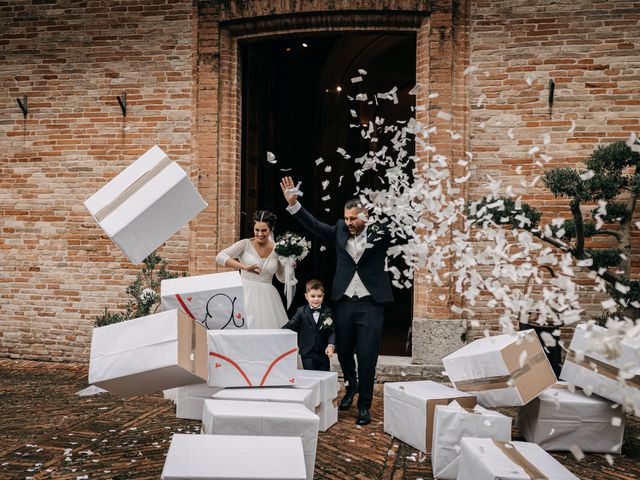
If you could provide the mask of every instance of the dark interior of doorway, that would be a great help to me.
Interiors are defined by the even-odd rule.
[[[241,236],[252,237],[251,218],[257,209],[272,210],[278,218],[276,235],[289,230],[303,235],[313,243],[312,253],[298,265],[296,273],[299,283],[289,314],[298,306],[304,304],[304,283],[315,277],[325,282],[326,291],[330,293],[336,255],[330,245],[325,245],[305,231],[285,210],[286,205],[279,187],[279,179],[284,175],[292,175],[296,181],[302,181],[302,204],[321,221],[332,224],[342,216],[344,202],[355,195],[358,186],[379,188],[382,184],[377,172],[365,173],[357,184],[353,173],[358,167],[353,160],[373,147],[361,134],[359,128],[349,128],[356,123],[365,126],[377,116],[384,118],[386,124],[411,118],[415,98],[407,93],[415,84],[416,43],[414,34],[352,34],[281,38],[241,43],[243,116]],[[381,355],[411,355],[412,288],[394,288],[394,302],[386,307]],[[398,102],[376,102],[372,97],[379,92],[387,92],[397,87]],[[366,92],[370,102],[354,102],[348,98]],[[274,153],[276,163],[267,162],[267,152]],[[338,151],[340,147],[352,156],[346,160]],[[354,77],[363,77],[363,82],[351,82]],[[380,137],[378,149],[386,139]]]

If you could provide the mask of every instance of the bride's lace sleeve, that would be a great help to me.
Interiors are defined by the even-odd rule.
[[[275,274],[277,279],[277,280],[283,283],[285,282],[284,267],[283,263],[280,260],[276,255],[277,267]]]
[[[224,266],[227,260],[231,258],[233,259],[237,259],[244,253],[246,246],[246,238],[239,241],[219,252],[216,257],[216,262],[221,265]]]

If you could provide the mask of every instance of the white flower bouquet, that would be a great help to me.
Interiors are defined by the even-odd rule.
[[[274,248],[276,254],[284,266],[285,286],[285,295],[287,299],[287,308],[290,307],[295,291],[295,286],[297,282],[294,271],[296,262],[305,258],[309,253],[311,246],[311,242],[300,236],[289,231],[277,238]]]

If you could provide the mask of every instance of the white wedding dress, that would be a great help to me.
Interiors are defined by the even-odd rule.
[[[257,264],[262,272],[258,274],[241,270],[241,277],[243,284],[245,309],[247,316],[252,316],[254,321],[253,328],[264,329],[279,329],[289,320],[279,294],[272,284],[274,273],[279,281],[284,282],[284,268],[274,251],[266,258],[260,257],[253,246],[250,239],[242,239],[218,253],[215,260],[223,266],[229,258],[236,259],[246,265]]]

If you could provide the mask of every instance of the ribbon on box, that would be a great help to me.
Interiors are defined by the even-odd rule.
[[[218,358],[227,362],[233,366],[238,371],[245,381],[248,386],[254,386],[251,381],[242,368],[239,364],[232,359],[216,352],[209,352],[210,356]],[[298,351],[297,347],[285,352],[273,360],[265,372],[260,382],[259,386],[263,386],[267,379],[274,366],[284,358],[289,355],[297,352]]]
[[[287,257],[279,256],[279,259],[282,263],[284,267],[284,290],[285,296],[287,300],[287,309],[289,308],[292,302],[295,292],[296,288],[297,280],[295,276],[295,265],[296,259],[293,257]]]
[[[128,186],[115,198],[95,213],[94,217],[98,222],[102,222],[106,217],[112,213],[129,199],[134,194],[140,190],[164,169],[173,162],[166,155],[163,159],[150,169],[143,174]]]
[[[582,360],[578,360],[576,351],[570,349],[567,354],[565,361],[569,361],[579,366],[600,374],[613,380],[618,380],[620,376],[620,369],[595,358],[585,355],[584,355]],[[627,379],[623,379],[624,383],[635,388],[640,388],[640,375],[635,375],[634,377]]]
[[[530,358],[528,362],[522,367],[515,370],[510,375],[506,375],[458,381],[453,382],[456,389],[464,392],[475,391],[482,391],[513,387],[512,383],[514,380],[527,373],[536,365],[546,359],[545,352],[540,352]]]
[[[518,451],[512,443],[508,442],[504,442],[493,439],[494,443],[499,450],[506,455],[508,459],[522,468],[531,480],[551,480],[545,475],[523,455]]]

